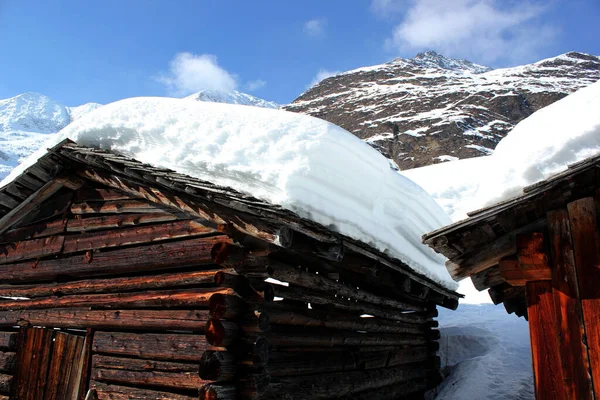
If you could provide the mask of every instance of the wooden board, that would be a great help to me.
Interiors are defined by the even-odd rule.
[[[18,350],[18,356],[16,376],[16,386],[14,390],[14,394],[15,400],[39,400],[44,398],[44,389],[46,386],[50,364],[53,334],[52,330],[37,328],[32,328],[24,331],[24,339],[21,346]]]
[[[554,301],[561,334],[559,337],[561,360],[567,398],[585,400],[594,398],[589,372],[588,350],[585,341],[585,333],[574,258],[569,217],[566,209],[547,212],[548,229],[550,242],[552,270],[552,280]]]
[[[592,378],[594,388],[600,387],[600,325],[597,321],[600,321],[600,236],[597,218],[596,204],[594,198],[590,197],[567,204],[568,211],[571,227],[574,255],[585,327]]]
[[[552,285],[550,281],[534,281],[526,283],[526,291],[528,310],[535,389],[536,399],[544,399],[567,400],[563,382],[563,373],[560,356],[558,339],[559,333],[556,317]]]

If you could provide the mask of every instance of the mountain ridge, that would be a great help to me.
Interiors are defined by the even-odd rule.
[[[468,61],[451,59],[429,50],[411,59],[397,58],[387,63],[350,70],[325,79],[302,94],[283,109],[319,117],[342,127],[368,143],[393,160],[404,170],[440,162],[490,154],[500,140],[522,119],[578,89],[600,79],[600,57],[583,53],[571,52],[525,65],[494,70]]]

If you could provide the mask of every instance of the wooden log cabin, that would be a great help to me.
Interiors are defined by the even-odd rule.
[[[600,155],[572,165],[564,172],[525,188],[520,196],[468,214],[469,218],[425,235],[423,241],[448,258],[447,269],[456,280],[470,277],[475,287],[481,291],[489,288],[489,295],[495,304],[503,303],[507,312],[528,318],[530,331],[536,398],[541,399],[594,399],[600,396],[600,223]]]
[[[23,399],[176,399],[417,399],[440,382],[440,362],[436,354],[439,336],[436,305],[456,309],[460,295],[413,271],[409,266],[363,243],[331,231],[282,208],[229,189],[140,162],[118,154],[83,147],[66,140],[51,149],[33,165],[0,190],[0,398]]]

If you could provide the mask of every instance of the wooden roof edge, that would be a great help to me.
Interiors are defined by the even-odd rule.
[[[48,149],[48,153],[42,157],[38,161],[53,155],[98,169],[98,165],[92,165],[90,160],[84,158],[77,158],[69,157],[69,153],[81,152],[84,156],[109,158],[109,163],[131,162],[146,171],[151,175],[155,175],[167,180],[173,178],[175,183],[179,179],[187,179],[192,186],[196,182],[201,190],[218,193],[219,196],[231,196],[231,200],[256,201],[251,207],[260,207],[262,211],[275,214],[285,213],[288,229],[297,230],[300,226],[306,231],[314,232],[314,237],[328,242],[327,236],[334,236],[335,242],[340,243],[363,255],[405,275],[414,280],[432,289],[446,298],[457,300],[465,296],[447,288],[433,280],[409,267],[407,264],[380,251],[367,244],[330,230],[318,223],[301,217],[291,211],[283,209],[281,207],[244,194],[228,187],[222,187],[206,181],[163,168],[159,168],[141,162],[132,158],[127,155],[79,145],[71,140],[67,139]],[[171,191],[176,190],[172,187],[163,185],[159,182],[145,180],[146,184],[162,186]],[[104,168],[111,173],[116,173],[112,169]],[[193,196],[192,194],[185,192],[186,196]],[[164,176],[164,172],[172,172]]]
[[[535,197],[557,183],[562,180],[576,175],[600,164],[600,155],[596,155],[570,165],[566,170],[556,174],[545,180],[540,181],[523,188],[523,193],[517,196],[507,199],[486,207],[478,209],[468,213],[468,218],[456,222],[427,233],[422,236],[422,242],[433,247],[432,243],[434,239],[462,228],[472,227],[484,220],[510,208],[522,202]]]

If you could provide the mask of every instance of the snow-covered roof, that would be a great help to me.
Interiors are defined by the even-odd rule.
[[[8,184],[46,153],[46,149],[65,139],[70,139],[81,145],[129,155],[136,160],[237,190],[291,211],[301,217],[325,226],[330,230],[363,242],[393,258],[397,258],[418,273],[449,289],[457,287],[444,267],[444,258],[421,244],[420,235],[451,222],[443,210],[418,186],[398,173],[383,156],[353,135],[334,125],[318,119],[289,112],[251,107],[162,98],[133,98],[107,105],[75,121],[13,171],[0,185]]]

